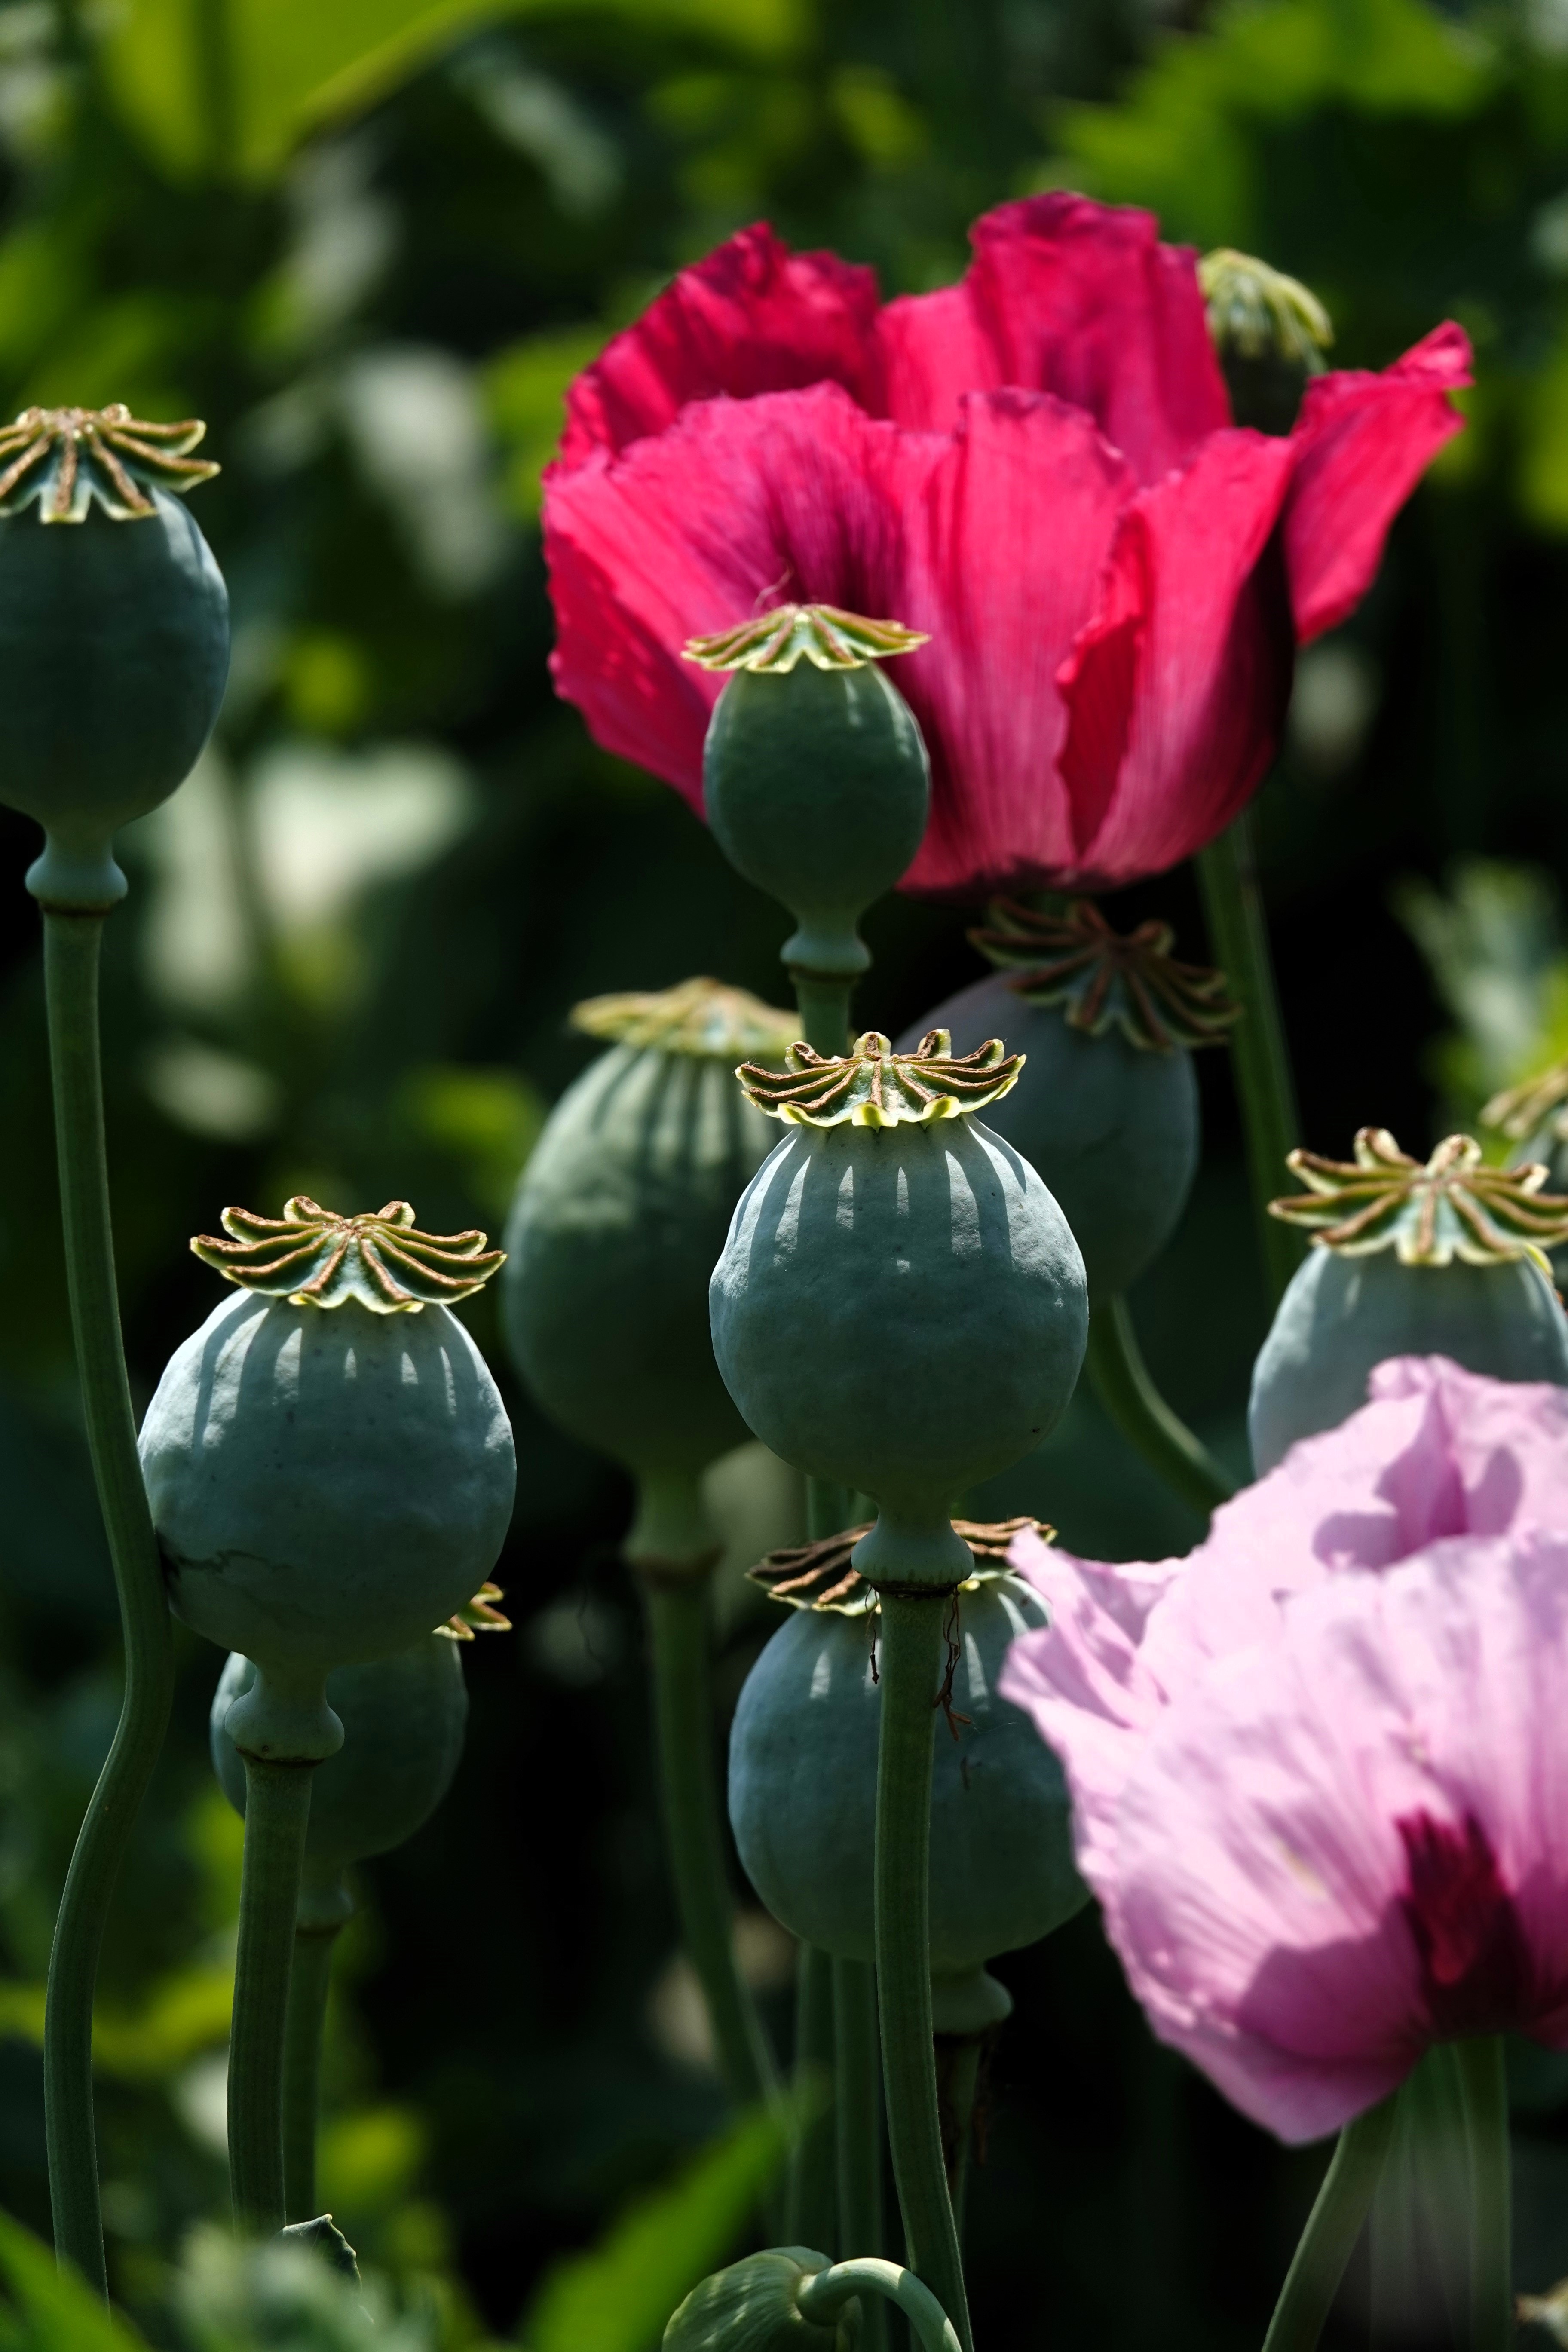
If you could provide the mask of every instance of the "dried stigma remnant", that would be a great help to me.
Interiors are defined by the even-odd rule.
[[[1253,257],[1222,247],[1202,257],[1197,271],[1210,334],[1217,348],[1251,361],[1272,355],[1293,362],[1309,373],[1321,373],[1326,363],[1321,354],[1334,341],[1331,320],[1319,299],[1304,284]]]
[[[826,1057],[798,1040],[789,1047],[786,1070],[782,1074],[753,1064],[742,1064],[735,1074],[751,1101],[762,1111],[790,1123],[823,1127],[851,1123],[874,1129],[975,1114],[1005,1096],[1015,1085],[1026,1057],[1007,1055],[1002,1040],[994,1037],[963,1056],[952,1055],[948,1030],[929,1031],[913,1052],[896,1052],[886,1034],[868,1031],[857,1039],[847,1057]]]
[[[689,640],[683,648],[683,658],[713,671],[746,670],[780,675],[793,670],[803,656],[820,670],[845,670],[911,651],[929,641],[928,635],[891,620],[871,620],[826,604],[785,604],[729,629]]]
[[[1546,1251],[1568,1239],[1568,1198],[1542,1193],[1548,1170],[1539,1162],[1507,1170],[1486,1165],[1476,1139],[1460,1134],[1446,1138],[1425,1164],[1402,1152],[1388,1130],[1367,1128],[1357,1132],[1354,1162],[1342,1163],[1297,1149],[1286,1163],[1310,1189],[1306,1193],[1272,1202],[1270,1214],[1312,1231],[1313,1244],[1347,1255],[1368,1255],[1393,1246],[1404,1265],[1445,1266],[1455,1259],[1483,1265],[1531,1257],[1550,1277]]]
[[[769,1005],[747,992],[699,976],[662,992],[613,993],[587,999],[572,1009],[572,1025],[587,1034],[631,1046],[732,1063],[737,1055],[782,1058],[797,1033],[798,1014]]]
[[[117,522],[144,519],[157,511],[150,488],[184,493],[220,472],[216,462],[191,458],[187,453],[203,439],[206,427],[201,419],[160,425],[135,419],[122,403],[100,410],[27,408],[0,436],[0,515],[13,515],[36,498],[43,523],[84,522],[93,499]]]
[[[1562,1060],[1521,1085],[1496,1094],[1484,1106],[1479,1115],[1481,1124],[1518,1143],[1543,1134],[1552,1143],[1568,1139],[1568,1060]]]
[[[293,1196],[285,1205],[282,1219],[268,1219],[242,1208],[227,1207],[221,1216],[227,1240],[204,1235],[194,1237],[189,1247],[202,1261],[240,1286],[267,1296],[286,1297],[293,1305],[336,1308],[353,1298],[375,1313],[416,1312],[430,1304],[451,1306],[474,1295],[504,1261],[503,1250],[486,1251],[487,1234],[476,1230],[451,1235],[430,1235],[417,1230],[410,1203],[394,1200],[375,1213],[342,1217],[305,1196]]]
[[[461,1642],[471,1642],[478,1633],[495,1633],[512,1630],[512,1622],[497,1605],[504,1597],[503,1589],[488,1580],[476,1594],[442,1625],[435,1629],[436,1634]]]
[[[967,937],[997,968],[1017,971],[1009,983],[1025,1001],[1042,1005],[1065,1004],[1067,1025],[1096,1037],[1115,1024],[1134,1047],[1163,1053],[1221,1043],[1242,1012],[1221,971],[1184,962],[1172,956],[1174,932],[1163,920],[1147,919],[1126,936],[1114,930],[1093,900],[1076,898],[1062,912],[1037,908],[1005,898],[989,906],[984,921]]]
[[[870,1530],[870,1521],[809,1544],[773,1550],[747,1574],[774,1600],[794,1608],[858,1617],[872,1613],[879,1605],[877,1590],[866,1583],[850,1561],[854,1548]],[[954,1520],[954,1531],[969,1547],[975,1562],[975,1572],[957,1589],[968,1591],[1009,1573],[1009,1549],[1016,1538],[1026,1529],[1046,1544],[1055,1540],[1054,1528],[1023,1516],[995,1524]]]

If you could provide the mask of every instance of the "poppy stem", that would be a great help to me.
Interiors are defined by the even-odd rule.
[[[789,969],[804,1039],[817,1053],[836,1058],[848,1051],[853,978],[846,975],[816,973],[796,965]],[[846,1488],[827,1481],[807,1478],[807,1533],[813,1542],[837,1534],[851,1523],[852,1501]]]
[[[880,2258],[884,2241],[882,2198],[883,2106],[875,1970],[872,1965],[835,1956],[832,1964],[837,2058],[837,2144],[839,2243],[864,2257]],[[886,2321],[879,2300],[862,2302],[859,2352],[886,2352]]]
[[[753,2003],[739,1972],[733,1941],[733,1904],[728,1879],[714,1750],[714,1716],[710,1667],[710,1572],[658,1574],[645,1568],[640,1575],[651,1643],[656,1739],[666,1835],[683,1943],[701,1987],[714,2037],[719,2071],[730,2096],[738,2105],[777,2095],[773,2063]]]
[[[835,2316],[851,2298],[861,2301],[862,2325],[857,2343],[866,2344],[868,2322],[881,2315],[881,2302],[889,2302],[904,2313],[919,2352],[960,2352],[960,2337],[938,2301],[911,2272],[884,2260],[862,2257],[846,2261],[816,2273],[799,2293],[798,2308],[805,2318],[825,2328],[832,2326]]]
[[[1494,2035],[1459,2041],[1454,2046],[1462,2089],[1472,2178],[1470,2337],[1471,2352],[1506,2352],[1514,2334],[1511,2281],[1511,2177],[1507,2088],[1502,2039]]]
[[[1313,2352],[1374,2194],[1394,2132],[1396,2101],[1393,2095],[1344,2126],[1292,2260],[1265,2338],[1263,2352]]]
[[[1213,957],[1222,966],[1243,1011],[1229,1037],[1232,1068],[1241,1110],[1261,1255],[1272,1307],[1279,1301],[1301,1259],[1302,1244],[1295,1232],[1269,1216],[1268,1203],[1278,1195],[1286,1175],[1286,1157],[1299,1140],[1299,1122],[1292,1070],[1277,992],[1250,815],[1245,812],[1194,859]]]
[[[889,2135],[910,2264],[946,2311],[966,2352],[972,2345],[958,2236],[947,2183],[932,2041],[929,1915],[931,1803],[936,1697],[942,1679],[943,1628],[952,1602],[950,1591],[902,1591],[890,1588],[881,1592],[880,1715],[876,1819],[875,1944]]]
[[[125,1647],[125,1685],[120,1721],[77,1840],[58,1915],[48,1971],[44,2049],[47,2162],[57,2252],[100,2293],[108,2294],[96,2154],[91,2061],[92,2004],[106,1920],[126,1846],[163,1740],[174,1683],[172,1637],[161,1559],[142,1484],[121,1333],[108,1187],[99,1034],[99,968],[103,916],[44,909],[45,978],[65,1246],[73,1339],[95,1481],[116,1581]]]
[[[314,1766],[308,1762],[269,1760],[243,1750],[247,1789],[239,1925],[228,2069],[228,2139],[232,2199],[237,2226],[266,2237],[275,2235],[285,2223],[284,2102],[287,2027],[296,1926]]]
[[[1178,1496],[1205,1518],[1235,1493],[1235,1484],[1197,1436],[1183,1423],[1157,1390],[1143,1360],[1125,1297],[1117,1295],[1091,1307],[1087,1362],[1095,1395],[1114,1427]]]
[[[316,2153],[319,2122],[321,2066],[332,1961],[339,1933],[353,1914],[353,1900],[337,1867],[314,1864],[307,1855],[296,1919],[285,2032],[283,2102],[283,2151],[286,2213],[289,2224],[316,2219]]]
[[[805,1942],[799,1947],[793,2075],[802,2114],[812,2118],[797,2126],[791,2153],[787,2194],[785,2232],[790,2241],[832,2255],[837,2242],[834,2110],[836,2103],[833,1963],[826,1951]],[[814,2113],[808,2085],[825,2082],[832,2085],[832,2097]]]

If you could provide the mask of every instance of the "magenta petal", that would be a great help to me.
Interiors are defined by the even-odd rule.
[[[1429,462],[1463,424],[1448,394],[1471,381],[1469,341],[1457,324],[1441,325],[1382,373],[1335,371],[1310,383],[1291,441],[1297,462],[1285,514],[1285,545],[1297,635],[1303,644],[1342,622],[1364,595],[1378,567],[1388,529]]]
[[[844,385],[864,408],[882,408],[881,364],[876,339],[878,292],[874,273],[827,252],[795,254],[763,223],[739,232],[699,263],[682,271],[632,326],[616,338],[571,387],[559,462],[574,467],[597,449],[618,451],[636,439],[663,430],[687,403],[722,394],[742,398],[832,380]]]
[[[1269,541],[1292,477],[1290,443],[1234,429],[1213,435],[1187,467],[1139,495],[1121,520],[1097,607],[1059,675],[1071,716],[1059,767],[1072,806],[1075,878],[1105,887],[1171,866],[1211,840],[1245,803],[1274,755],[1289,696],[1292,656],[1289,619]]]

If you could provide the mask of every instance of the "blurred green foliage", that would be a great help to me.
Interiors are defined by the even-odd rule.
[[[1568,6],[1561,0],[0,0],[0,402],[124,400],[149,415],[205,415],[224,471],[196,506],[234,593],[236,662],[219,740],[186,788],[125,844],[133,896],[111,928],[105,1024],[116,1215],[132,1377],[140,1397],[214,1295],[184,1237],[298,1189],[351,1208],[405,1194],[434,1226],[497,1225],[516,1167],[587,1049],[564,1021],[579,996],[710,971],[778,998],[784,917],[737,880],[673,793],[595,751],[551,691],[537,499],[569,378],[680,264],[752,217],[876,265],[889,293],[956,275],[973,213],[1033,187],[1068,184],[1160,208],[1170,235],[1249,247],[1315,286],[1335,316],[1341,364],[1379,366],[1448,314],[1478,341],[1471,424],[1399,524],[1379,586],[1350,625],[1302,659],[1286,752],[1260,803],[1265,859],[1308,1143],[1338,1153],[1367,1121],[1415,1148],[1562,1034],[1564,967],[1549,891],[1568,869]],[[612,2344],[652,2346],[654,2301],[740,2246],[763,2162],[758,2126],[727,2129],[665,1890],[648,1780],[638,1617],[614,1557],[628,1499],[615,1474],[546,1428],[513,1386],[521,1486],[503,1579],[517,1634],[471,1645],[469,1754],[438,1821],[366,1873],[343,1943],[328,2046],[324,2190],[384,2287],[383,2342],[458,2347],[509,2334],[584,2347],[616,2277],[651,2285]],[[1150,2042],[1090,1916],[1001,1967],[1018,2001],[989,2084],[987,2158],[969,2198],[977,2333],[1007,2341],[1044,2268],[1061,2336],[1217,2351],[1256,2342],[1321,2161],[1275,2150]],[[37,2026],[53,1903],[116,1706],[115,1615],[70,1385],[26,824],[0,817],[0,2203],[45,2228]],[[321,2288],[310,2316],[257,2289],[207,2218],[223,2210],[222,2051],[238,1829],[209,1782],[205,1717],[219,1661],[184,1635],[177,1719],[111,1927],[99,2035],[100,2123],[115,2291],[150,2342],[238,2347],[246,2297],[288,2342],[356,2342],[345,2298]],[[1183,1233],[1133,1302],[1150,1360],[1174,1401],[1239,1467],[1241,1406],[1262,1315],[1226,1076],[1216,1055],[1203,1067],[1208,1159]],[[979,1501],[1045,1513],[1081,1551],[1156,1557],[1195,1532],[1081,1399],[1043,1454]],[[894,1034],[975,970],[961,908],[880,908],[862,1016]],[[751,1448],[714,1477],[729,1529],[721,1685],[731,1698],[767,1626],[739,1570],[795,1526],[791,1484]],[[1568,2271],[1568,2164],[1554,2081],[1521,2124],[1519,2275],[1535,2286]],[[52,2347],[49,2274],[7,2231],[0,2342]],[[790,1951],[753,1911],[743,1948],[783,2037]],[[1200,955],[1196,897],[1182,874],[1127,895],[1117,913],[1168,912]]]

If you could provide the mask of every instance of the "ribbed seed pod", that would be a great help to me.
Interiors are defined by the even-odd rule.
[[[125,894],[110,846],[116,830],[168,797],[194,766],[216,718],[228,667],[228,610],[226,585],[198,526],[175,497],[218,470],[186,455],[205,430],[199,422],[147,425],[119,406],[103,411],[29,409],[0,435],[0,798],[44,825],[47,848],[27,877],[35,897],[61,910],[101,910]]]
[[[1315,1246],[1289,1286],[1254,1368],[1248,1421],[1255,1468],[1264,1475],[1299,1439],[1336,1425],[1366,1402],[1368,1374],[1376,1364],[1398,1354],[1445,1355],[1473,1371],[1505,1380],[1568,1383],[1568,1325],[1550,1278],[1545,1249],[1568,1239],[1568,1200],[1545,1194],[1543,1165],[1507,1170],[1483,1166],[1479,1144],[1461,1135],[1447,1139],[1424,1165],[1402,1152],[1387,1130],[1363,1129],[1356,1138],[1354,1161],[1341,1164],[1299,1150],[1289,1162],[1310,1190],[1272,1204],[1274,1214],[1313,1232]]]

